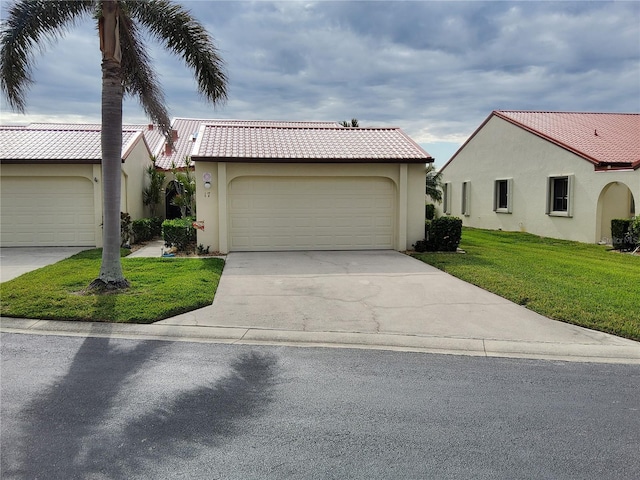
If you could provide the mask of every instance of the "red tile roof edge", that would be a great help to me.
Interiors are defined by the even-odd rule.
[[[495,116],[534,134],[554,144],[583,158],[593,164],[598,169],[607,169],[607,165],[612,167],[608,169],[630,168],[637,169],[640,165],[640,158],[633,162],[619,162],[619,166],[615,167],[609,162],[603,162],[586,153],[563,142],[558,139],[544,133],[505,115],[502,113],[533,113],[568,114],[608,115],[639,115],[632,113],[619,113],[597,112],[573,112],[561,111],[557,112],[545,111],[502,110],[494,110],[490,116]]]

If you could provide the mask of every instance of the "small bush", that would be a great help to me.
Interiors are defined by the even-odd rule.
[[[425,239],[417,242],[413,247],[417,252],[432,251],[456,251],[460,243],[462,230],[462,220],[456,217],[440,217],[440,218],[425,221]]]
[[[632,238],[631,239],[635,244],[636,246],[640,246],[640,214],[632,219],[631,224],[630,222],[629,233],[630,233]]]
[[[433,241],[438,251],[456,251],[461,241],[462,227],[462,219],[455,217],[442,217],[432,221],[431,230],[430,234],[434,236]]]
[[[132,243],[132,225],[131,218],[129,214],[121,211],[120,215],[121,243],[121,247],[128,247]]]
[[[159,217],[152,217],[151,219],[150,217],[151,227],[151,232],[152,238],[162,236],[162,230],[163,218]]]
[[[433,220],[435,217],[435,205],[433,204],[426,204],[425,207],[425,218],[428,220]]]
[[[635,242],[631,242],[631,237],[630,228],[632,220],[630,219],[612,219],[611,222],[612,244],[615,249],[624,250],[628,250],[634,248]]]
[[[174,246],[181,251],[185,251],[189,245],[195,243],[196,237],[196,232],[192,224],[192,218],[184,218],[180,219],[165,220],[162,224],[162,234],[165,245]]]
[[[151,240],[153,238],[151,224],[151,219],[147,218],[140,219],[132,221],[132,227],[134,239],[134,243],[143,242]]]

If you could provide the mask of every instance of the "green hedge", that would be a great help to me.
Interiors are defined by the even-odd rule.
[[[162,227],[163,221],[164,221],[162,217],[152,217],[150,218],[151,226],[151,232],[152,238],[154,237],[158,237],[162,236]]]
[[[629,229],[629,233],[630,233],[632,237],[632,241],[634,241],[636,246],[640,246],[640,214],[632,219]]]
[[[631,237],[630,228],[632,220],[630,219],[612,219],[611,222],[612,244],[615,249],[626,250],[632,249],[635,245],[635,242],[631,241]]]
[[[462,231],[462,219],[455,217],[440,217],[440,218],[425,221],[425,239],[417,242],[414,247],[417,252],[432,251],[448,251],[455,252],[460,244]]]
[[[183,251],[186,250],[188,245],[196,242],[196,232],[192,224],[194,219],[190,218],[184,218],[182,219],[165,220],[162,224],[162,234],[165,245],[174,246],[179,250]]]
[[[145,242],[162,235],[162,226],[163,220],[159,217],[154,217],[152,218],[146,218],[135,220],[131,223],[131,225],[135,242]]]
[[[148,241],[152,239],[153,237],[151,230],[151,221],[148,217],[143,219],[139,219],[132,222],[132,227],[134,238],[136,243]]]

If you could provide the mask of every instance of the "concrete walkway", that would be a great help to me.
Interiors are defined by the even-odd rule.
[[[362,252],[274,252],[229,254],[215,300],[210,306],[149,325],[134,325],[2,319],[2,331],[217,342],[372,348],[488,356],[537,358],[601,362],[640,363],[640,343],[552,320],[460,280],[408,256],[394,251],[366,251]],[[161,245],[151,244],[133,254],[138,257],[161,255]]]

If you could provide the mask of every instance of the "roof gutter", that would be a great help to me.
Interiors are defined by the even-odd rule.
[[[350,163],[363,164],[386,164],[390,163],[397,164],[416,164],[433,163],[434,157],[418,158],[403,158],[399,159],[381,158],[285,158],[281,158],[263,157],[259,158],[235,157],[216,157],[192,156],[191,161],[234,163],[285,163],[308,164],[346,164]]]

